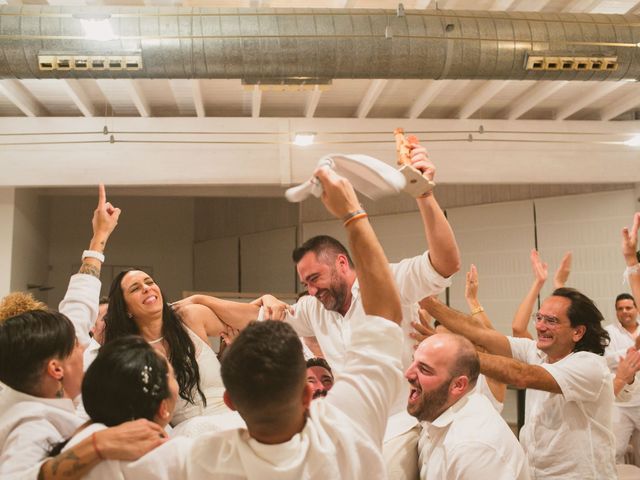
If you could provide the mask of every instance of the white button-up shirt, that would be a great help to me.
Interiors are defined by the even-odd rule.
[[[614,374],[617,369],[620,357],[625,357],[629,348],[635,346],[635,341],[640,333],[640,327],[638,327],[633,335],[629,332],[615,319],[611,324],[605,327],[610,336],[610,342],[605,351],[605,356],[608,366]],[[616,407],[633,407],[640,406],[640,388],[636,385],[640,379],[637,374],[633,385],[624,388],[629,394],[620,401],[616,401]]]
[[[529,471],[524,452],[510,428],[484,395],[472,391],[446,410],[433,422],[423,422],[423,429],[419,442],[420,480],[476,480],[481,479],[504,480],[529,480]]]
[[[16,479],[36,479],[41,465],[48,457],[49,451],[54,445],[71,437],[76,429],[83,423],[82,419],[76,415],[73,403],[70,399],[48,399],[36,397],[19,392],[5,386],[0,393],[0,476],[3,480]]]
[[[353,337],[350,350],[346,355],[342,373],[325,399],[314,400],[310,405],[308,418],[302,431],[284,443],[272,445],[263,444],[251,438],[246,429],[203,435],[195,440],[186,458],[165,460],[164,451],[171,448],[170,441],[127,467],[129,473],[139,480],[155,478],[201,480],[213,478],[262,480],[339,479],[345,480],[386,479],[386,471],[380,450],[390,405],[404,381],[400,366],[401,332],[397,325],[379,317],[369,316],[353,325]]]
[[[558,394],[532,389],[527,389],[525,423],[520,434],[521,443],[527,455],[532,477],[536,479],[589,480],[616,479],[614,439],[612,432],[612,410],[614,398],[612,378],[604,358],[589,352],[575,352],[552,364],[548,363],[546,355],[536,347],[536,342],[529,339],[508,337],[513,358],[529,364],[539,365],[550,373],[558,384],[562,392]]]

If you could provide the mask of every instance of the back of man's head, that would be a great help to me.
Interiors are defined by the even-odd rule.
[[[456,346],[457,350],[452,359],[450,366],[450,377],[453,378],[465,375],[468,379],[469,385],[469,390],[475,387],[480,371],[480,366],[479,359],[475,346],[467,339],[460,335],[449,333],[450,337]]]
[[[267,419],[276,421],[278,416],[286,414],[286,407],[299,401],[306,386],[306,365],[300,340],[291,326],[286,323],[277,321],[251,322],[241,333],[224,353],[221,364],[221,374],[224,385],[231,400],[247,423],[253,421],[262,423]]]
[[[571,327],[576,327],[582,325],[586,326],[585,333],[582,337],[576,344],[574,348],[573,352],[584,351],[594,353],[598,355],[604,355],[605,347],[609,344],[610,340],[608,332],[603,328],[601,323],[604,319],[602,314],[591,299],[577,290],[570,288],[563,287],[553,291],[552,296],[557,296],[567,298],[571,303],[567,311],[567,315],[570,321]]]
[[[294,263],[298,264],[303,257],[309,252],[313,252],[319,260],[328,263],[333,262],[337,255],[345,255],[351,268],[355,268],[353,262],[345,246],[333,237],[325,235],[320,235],[311,238],[306,241],[300,246],[293,250],[292,257]]]

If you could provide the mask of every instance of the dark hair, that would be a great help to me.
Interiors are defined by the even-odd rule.
[[[200,387],[200,375],[199,368],[196,358],[196,348],[183,323],[177,313],[165,302],[163,306],[162,317],[162,334],[169,347],[167,354],[174,370],[179,387],[179,393],[180,397],[193,404],[196,392],[200,395],[202,402],[206,406],[206,399]],[[128,335],[140,335],[137,324],[127,315],[127,309],[121,285],[121,281],[126,274],[135,270],[129,269],[121,272],[114,278],[110,288],[109,296],[110,300],[105,318],[104,345],[118,338]],[[162,293],[163,299],[167,298]]]
[[[9,318],[0,324],[0,380],[12,389],[29,394],[34,395],[47,361],[53,358],[65,359],[73,352],[76,342],[76,338],[74,326],[66,316],[58,312],[45,310],[32,310]]]
[[[577,290],[564,287],[553,290],[552,296],[557,296],[569,299],[571,303],[567,311],[571,326],[576,327],[582,325],[586,327],[584,335],[576,344],[574,348],[573,352],[585,351],[594,353],[598,355],[604,355],[605,348],[609,345],[610,339],[608,332],[602,327],[601,322],[605,319],[592,300]]]
[[[108,304],[109,302],[109,297],[105,296],[101,296],[99,299],[99,305]]]
[[[333,374],[330,366],[326,360],[324,358],[320,357],[313,357],[315,358],[311,358],[306,361],[306,368],[317,367],[321,367],[327,370],[332,376],[333,378]]]
[[[99,349],[97,356],[85,373],[82,388],[83,406],[93,422],[102,423],[109,427],[118,425],[127,421],[142,418],[153,421],[162,400],[170,396],[168,380],[168,367],[166,359],[157,352],[142,337],[130,335],[113,340]]]
[[[349,265],[353,270],[354,264],[347,250],[344,245],[334,238],[326,235],[320,235],[311,238],[306,241],[300,246],[294,249],[292,256],[293,261],[297,264],[308,252],[314,252],[317,258],[325,257],[325,259],[332,259],[341,254],[346,256]]]
[[[287,323],[274,321],[252,322],[242,331],[226,351],[221,363],[221,374],[224,385],[231,399],[240,410],[253,411],[259,410],[274,404],[287,403],[305,384],[306,368],[301,341],[291,326]]]
[[[630,300],[632,301],[634,306],[636,306],[636,303],[634,298],[631,294],[627,293],[622,293],[618,295],[615,300],[615,304],[613,304],[617,306],[618,301],[625,300]]]
[[[434,330],[436,328],[440,325],[441,325],[441,322],[437,321],[439,320],[434,319],[434,323],[433,326]]]

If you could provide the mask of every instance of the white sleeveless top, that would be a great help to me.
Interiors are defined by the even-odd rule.
[[[220,372],[220,364],[215,353],[207,342],[203,341],[199,336],[192,331],[185,325],[185,329],[188,333],[195,346],[196,360],[198,364],[200,375],[200,388],[204,394],[207,402],[206,408],[202,403],[200,396],[197,392],[194,396],[195,405],[179,397],[171,424],[174,426],[190,418],[200,415],[213,415],[231,412],[230,410],[224,403],[223,398],[224,388]]]

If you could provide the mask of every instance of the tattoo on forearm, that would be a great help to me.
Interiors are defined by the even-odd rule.
[[[53,458],[50,462],[44,464],[38,475],[38,480],[62,478],[79,478],[78,475],[84,471],[89,465],[89,463],[83,463],[77,455],[71,450]]]
[[[87,263],[83,263],[80,268],[78,273],[86,274],[91,275],[99,279],[100,277],[100,271],[101,271],[100,267],[95,266]]]

